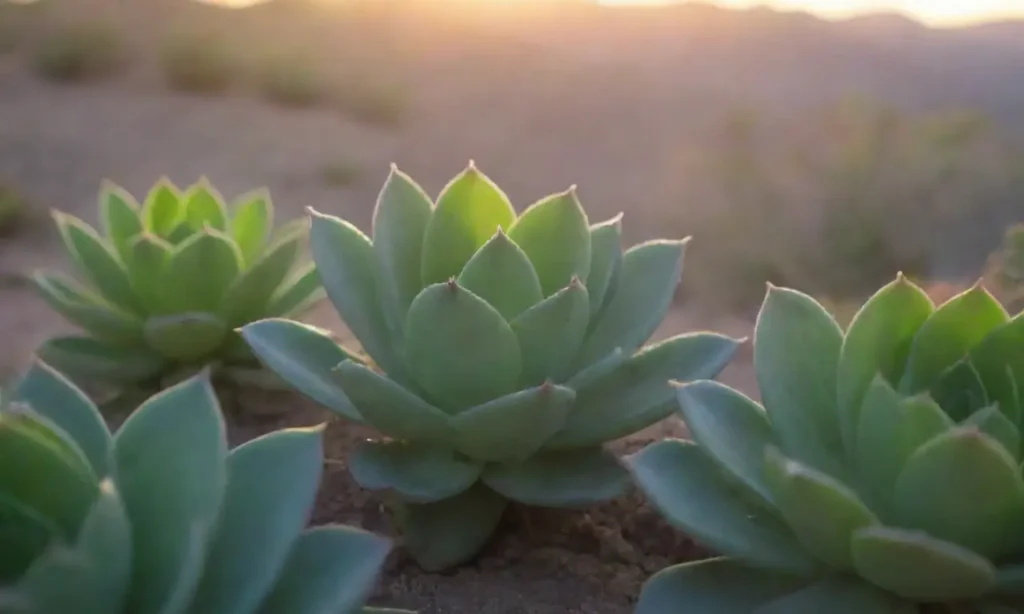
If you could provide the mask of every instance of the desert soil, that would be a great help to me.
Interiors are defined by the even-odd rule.
[[[572,117],[573,109],[553,109],[544,117],[544,100],[484,106],[473,112],[437,92],[419,97],[412,119],[397,129],[373,128],[348,121],[335,111],[286,111],[244,98],[205,99],[170,94],[149,84],[130,80],[94,85],[60,86],[43,83],[16,66],[2,65],[0,72],[0,179],[16,185],[38,204],[38,219],[20,234],[0,241],[0,377],[12,376],[25,366],[34,347],[47,337],[70,329],[20,282],[21,274],[38,267],[65,268],[66,264],[45,211],[52,206],[96,223],[95,193],[106,176],[139,194],[163,174],[183,184],[205,174],[230,197],[259,185],[271,188],[279,221],[302,214],[307,205],[342,216],[367,229],[375,197],[391,162],[396,162],[434,193],[471,158],[504,187],[520,208],[542,195],[579,183],[581,198],[598,220],[624,209],[627,238],[632,242],[664,234],[656,220],[665,201],[657,179],[667,164],[668,145],[648,142],[653,133],[620,126],[602,138],[590,140],[580,121],[567,120],[570,132],[551,131],[559,116]],[[643,580],[666,565],[703,554],[662,520],[636,492],[623,499],[582,512],[535,510],[510,512],[497,537],[476,561],[449,573],[423,574],[396,544],[373,603],[447,614],[623,614],[630,612]],[[373,433],[339,422],[330,423],[323,489],[314,522],[345,522],[398,538],[376,495],[362,491],[346,474],[345,459],[352,443]],[[329,419],[328,414],[296,395],[247,396],[244,406],[255,413],[266,408],[284,410],[281,418],[232,418],[235,442],[281,426],[314,424]],[[658,338],[697,328],[710,328],[738,336],[750,334],[750,322],[676,305],[657,334]],[[616,445],[621,452],[632,451],[659,437],[684,435],[680,422],[671,419]],[[321,169],[340,160],[362,170],[355,183],[342,189],[323,182]],[[722,375],[724,380],[755,395],[747,351]],[[329,304],[320,305],[307,319],[317,325],[344,330]],[[623,114],[626,123],[643,119]]]

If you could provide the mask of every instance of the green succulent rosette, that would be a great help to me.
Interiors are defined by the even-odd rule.
[[[712,333],[687,333],[644,347],[667,312],[681,275],[686,241],[651,241],[622,252],[620,217],[591,225],[574,189],[544,197],[519,214],[493,182],[471,164],[442,190],[435,203],[411,178],[393,167],[376,205],[371,239],[345,220],[311,211],[311,250],[327,295],[363,348],[365,356],[342,348],[324,331],[283,319],[270,319],[243,327],[243,335],[263,362],[294,387],[345,418],[375,427],[388,438],[362,444],[348,462],[355,479],[366,488],[392,491],[401,497],[398,517],[408,546],[423,568],[439,569],[469,560],[491,537],[509,501],[552,507],[582,507],[618,496],[629,485],[628,472],[602,444],[634,433],[668,416],[675,406],[669,379],[713,378],[727,365],[739,341]]]
[[[845,333],[815,299],[796,291],[770,287],[756,324],[754,359],[763,406],[729,387],[708,380],[678,386],[678,405],[694,441],[664,440],[629,458],[637,482],[667,519],[724,557],[667,568],[648,581],[637,607],[637,614],[710,613],[1009,614],[1024,612],[1024,481],[1021,474],[1024,373],[1024,315],[1013,317],[979,284],[936,307],[922,289],[901,276],[864,303]]]

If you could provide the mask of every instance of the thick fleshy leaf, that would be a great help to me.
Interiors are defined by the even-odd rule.
[[[75,380],[79,378],[92,379],[114,383],[136,383],[155,377],[167,367],[167,361],[156,352],[142,348],[123,348],[111,346],[91,338],[73,336],[51,337],[36,350],[37,356],[45,362]]]
[[[107,475],[108,458],[112,439],[104,421],[96,407],[83,392],[76,387],[64,376],[50,366],[37,360],[19,382],[13,398],[17,401],[29,405],[33,411],[47,418],[71,437],[79,447],[97,476]]]
[[[162,237],[173,246],[178,246],[196,234],[198,231],[185,221],[181,221],[175,228]]]
[[[345,394],[368,423],[388,436],[401,439],[445,444],[453,441],[454,433],[446,413],[428,403],[424,399],[364,365],[347,359],[336,367],[337,378],[344,390]]]
[[[495,233],[499,228],[506,230],[515,222],[515,212],[507,197],[496,184],[477,169],[471,161],[468,167],[448,183],[438,196],[433,215],[427,224],[424,234],[421,259],[421,281],[423,286],[441,282],[458,276],[467,262]]]
[[[716,381],[702,380],[677,387],[677,398],[684,420],[694,439],[719,465],[739,480],[766,503],[771,503],[773,499],[772,491],[766,482],[764,472],[766,450],[778,444],[770,422],[762,407],[742,393]]]
[[[184,219],[193,229],[200,230],[207,226],[223,232],[228,231],[228,215],[223,196],[210,183],[206,177],[188,188],[182,196],[182,205],[184,209]]]
[[[504,498],[480,483],[452,498],[424,504],[414,503],[403,504],[398,514],[403,533],[405,545],[416,561],[425,571],[432,572],[443,570],[466,562],[475,557],[491,538],[500,521],[508,502]]]
[[[978,427],[959,427],[939,436],[920,448],[907,462],[897,481],[894,496],[894,510],[900,525],[918,528],[937,538],[953,542],[980,554],[994,558],[1013,550],[1015,545],[1007,536],[1016,535],[1024,510],[1024,486],[1015,460],[997,441],[979,431]]]
[[[518,340],[523,362],[523,370],[519,381],[524,385],[536,385],[548,379],[561,383],[569,376],[573,361],[586,334],[589,321],[589,301],[585,287],[575,278],[568,286],[526,310],[510,321],[510,325]]]
[[[525,252],[537,273],[544,296],[549,296],[568,285],[574,277],[586,283],[591,267],[591,236],[587,215],[578,199],[575,186],[564,192],[547,196],[527,208],[518,218],[509,230],[509,237]]]
[[[452,418],[451,423],[455,432],[455,448],[474,459],[499,462],[524,460],[538,451],[550,437],[561,429],[576,397],[575,392],[569,388],[544,382],[540,386],[516,392],[461,412]]]
[[[403,364],[392,342],[385,314],[378,299],[377,260],[370,240],[354,226],[338,218],[322,214],[310,209],[311,223],[310,239],[312,254],[321,280],[328,296],[347,326],[357,338],[365,351],[390,376],[400,381],[405,381]]]
[[[290,277],[281,285],[272,297],[266,309],[267,317],[289,317],[301,314],[325,297],[325,292],[314,263],[310,262],[294,271]]]
[[[227,460],[228,480],[216,536],[209,547],[202,580],[189,608],[190,614],[222,614],[228,612],[255,612],[273,588],[276,578],[284,568],[292,548],[307,523],[316,498],[322,471],[323,443],[323,426],[280,430],[250,441],[232,451]]]
[[[590,226],[591,244],[591,263],[586,285],[590,302],[590,315],[595,321],[616,286],[622,262],[621,235],[621,225],[622,213],[612,219]]]
[[[774,430],[787,455],[796,460],[839,478],[846,476],[836,399],[836,374],[843,338],[842,330],[828,312],[810,296],[793,290],[769,286],[755,326],[754,364],[763,403],[770,416]]]
[[[259,614],[297,614],[346,613],[355,611],[365,600],[372,590],[376,578],[390,548],[388,540],[358,529],[342,526],[324,526],[310,529],[301,535],[294,547],[289,559],[272,592],[258,610]]]
[[[938,405],[926,397],[902,397],[880,376],[874,380],[865,397],[856,434],[854,454],[862,491],[870,495],[870,504],[886,518],[892,509],[894,489],[900,473],[907,461],[920,446],[951,428],[954,424]]]
[[[778,509],[806,550],[836,569],[850,569],[853,564],[850,543],[852,534],[863,527],[878,524],[879,520],[874,514],[858,497],[857,493],[824,473],[783,456],[777,449],[771,448],[765,454],[765,471]]]
[[[676,614],[684,611],[688,614],[704,614],[749,613],[759,606],[797,590],[808,583],[808,579],[751,567],[737,560],[725,558],[711,559],[668,567],[655,575],[645,584],[636,607],[635,614]]]
[[[578,371],[566,382],[565,386],[578,390],[582,390],[595,384],[621,367],[633,355],[624,353],[622,348],[615,348],[611,352]]]
[[[686,382],[716,377],[727,364],[739,346],[741,341],[713,333],[688,333],[671,338],[647,347],[610,373],[577,390],[577,399],[565,427],[548,445],[556,448],[581,447],[595,445],[631,434],[665,418],[678,409],[675,389],[669,382],[673,380]]]
[[[4,555],[0,560],[0,581],[5,586],[11,585],[24,575],[25,571],[54,543],[59,543],[62,537],[60,528],[38,511],[10,497],[0,494],[0,547]],[[0,612],[7,605],[0,590]]]
[[[0,493],[51,522],[60,530],[64,539],[69,540],[74,538],[97,493],[96,477],[91,471],[84,456],[63,440],[50,423],[30,413],[2,413],[0,417]]]
[[[516,389],[522,369],[520,351],[515,334],[499,313],[485,301],[454,281],[430,285],[419,294],[410,307],[406,323],[406,362],[416,381],[445,409],[461,410],[510,393]]]
[[[72,612],[87,614],[98,614],[123,611],[132,575],[132,552],[131,525],[122,501],[112,483],[107,479],[101,485],[97,498],[77,535],[75,544],[67,550],[56,548],[45,553],[18,582],[18,590],[32,601],[35,612],[45,613]]]
[[[288,320],[273,318],[252,323],[240,329],[240,333],[263,364],[296,389],[344,418],[362,423],[362,417],[346,396],[334,372],[335,366],[352,357],[324,331],[308,325]]]
[[[883,287],[862,306],[850,324],[842,348],[838,367],[837,396],[841,428],[845,449],[851,451],[864,395],[877,374],[881,374],[886,380],[895,384],[902,376],[915,334],[933,312],[933,305],[926,293],[900,274],[895,281]]]
[[[86,332],[102,341],[120,344],[130,344],[142,340],[142,322],[137,315],[123,310],[110,304],[65,276],[57,274],[34,273],[31,280],[37,292],[46,303],[69,321],[83,328]]]
[[[392,164],[388,177],[377,199],[372,220],[372,244],[380,267],[379,290],[393,327],[400,331],[410,304],[422,288],[421,258],[425,231],[431,217],[433,204],[431,199],[415,181]]]
[[[163,303],[163,295],[166,290],[167,281],[164,277],[165,269],[173,251],[173,245],[149,232],[138,235],[130,244],[127,266],[132,287],[139,302],[147,313],[165,313],[166,309]]]
[[[499,312],[506,321],[511,321],[525,311],[542,300],[543,296],[539,279],[526,253],[500,229],[468,261],[457,279],[459,284],[486,301]]]
[[[1017,393],[1024,382],[1024,352],[1020,352],[1024,344],[1024,313],[1021,313],[1005,324],[994,330],[970,351],[970,358],[987,390],[991,402],[998,403],[1001,410],[1015,423],[1019,423],[1022,417],[1022,409]]]
[[[237,327],[263,317],[268,317],[267,308],[272,298],[285,280],[295,263],[304,236],[295,233],[274,244],[255,262],[242,273],[227,290],[219,309],[230,326]]]
[[[986,559],[967,549],[929,536],[923,532],[883,527],[868,527],[859,531],[853,538],[852,547],[856,569],[860,575],[875,584],[905,598],[919,601],[942,602],[976,598],[986,593],[994,586],[996,570]]]
[[[190,588],[179,583],[179,576],[189,579],[186,585],[198,580],[201,560],[195,561],[189,542],[208,536],[215,526],[228,478],[226,467],[227,450],[225,428],[213,390],[207,378],[199,376],[168,389],[150,399],[128,418],[114,439],[115,480],[132,521],[135,571],[127,608],[140,614],[161,613],[166,601],[174,594]]]
[[[918,614],[918,605],[910,601],[896,597],[858,578],[843,576],[832,576],[820,580],[787,596],[781,597],[753,610],[751,614],[821,614],[825,612],[832,614]]]
[[[145,325],[145,340],[150,347],[165,356],[178,361],[188,362],[209,357],[221,347],[230,330],[226,323],[218,317],[209,313],[197,312],[189,312],[173,315],[149,318]]]
[[[162,303],[164,315],[187,311],[200,311],[217,312],[226,291],[241,273],[242,259],[238,248],[226,234],[210,229],[206,229],[195,234],[174,248],[164,268]]]
[[[508,499],[527,505],[562,508],[579,508],[613,499],[623,494],[629,483],[629,474],[613,454],[599,447],[565,451],[541,451],[523,462],[515,464],[494,464],[487,467],[482,476],[483,482]]]
[[[665,516],[666,520],[711,548],[761,567],[796,574],[812,574],[819,564],[805,553],[790,529],[764,507],[753,504],[754,498],[741,492],[742,488],[729,479],[697,445],[681,440],[667,439],[648,446],[640,452],[625,458],[636,482],[656,508]]]
[[[682,274],[684,252],[688,239],[678,241],[652,241],[635,246],[624,254],[621,266],[620,281],[584,344],[576,362],[578,368],[589,364],[620,346],[626,353],[631,353],[648,339],[661,323],[671,303]]]
[[[349,469],[354,479],[364,488],[372,490],[391,489],[401,494],[405,500],[416,503],[428,503],[456,496],[470,488],[477,480],[482,470],[482,465],[458,457],[452,449],[441,446],[411,442],[393,441],[370,441],[361,443],[349,460]]]
[[[1021,436],[1019,429],[1002,413],[996,404],[979,410],[967,418],[961,425],[976,427],[982,432],[1001,444],[1006,451],[1018,462],[1020,454]]]
[[[128,192],[111,182],[105,180],[102,185],[99,198],[100,216],[103,230],[106,235],[123,261],[127,261],[128,250],[131,240],[144,230],[139,204]]]
[[[233,204],[234,213],[230,223],[231,229],[231,235],[241,251],[244,262],[248,264],[253,262],[259,257],[272,229],[274,213],[269,193],[264,188],[241,195]]]
[[[79,270],[106,301],[127,311],[139,313],[140,305],[134,294],[128,273],[124,265],[109,246],[99,236],[93,228],[78,218],[57,211],[53,215],[66,248]]]
[[[900,385],[900,391],[907,395],[928,390],[946,370],[958,362],[973,347],[992,331],[1008,321],[1009,316],[999,301],[980,285],[976,285],[941,305],[921,327],[914,339]]]
[[[962,421],[977,411],[992,404],[980,375],[968,356],[944,372],[930,390],[930,394],[953,421]]]
[[[142,207],[142,219],[147,230],[162,237],[166,237],[178,224],[184,216],[184,209],[182,205],[180,191],[168,178],[162,177],[149,191]]]

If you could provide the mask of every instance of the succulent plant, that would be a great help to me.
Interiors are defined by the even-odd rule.
[[[322,427],[287,429],[268,434],[228,451],[224,423],[205,372],[149,398],[112,436],[95,406],[72,383],[50,367],[38,362],[18,385],[14,404],[0,412],[0,610],[6,614],[228,613],[298,614],[359,613],[390,547],[388,540],[348,526],[306,527],[322,472]]]
[[[668,520],[725,557],[667,568],[648,581],[637,607],[637,614],[687,613],[803,613],[912,614],[916,613],[1009,614],[1024,612],[1024,487],[1021,474],[1024,373],[1024,314],[1011,318],[1001,304],[979,284],[936,307],[920,287],[900,276],[865,302],[844,333],[820,303],[798,291],[770,287],[756,323],[754,360],[763,406],[727,386],[709,381],[690,382],[677,387],[678,405],[694,441],[659,441],[626,460],[643,491]]]
[[[680,277],[686,241],[651,241],[621,252],[619,217],[592,226],[573,189],[543,198],[518,216],[503,191],[471,164],[444,187],[435,204],[413,180],[393,166],[376,205],[371,239],[346,221],[311,211],[311,251],[326,292],[368,357],[343,348],[324,331],[285,319],[269,319],[244,326],[243,335],[266,365],[299,390],[345,418],[373,426],[389,438],[365,443],[354,452],[349,468],[361,486],[396,493],[405,542],[422,567],[439,570],[471,559],[493,534],[509,500],[541,507],[579,507],[613,498],[628,485],[628,473],[602,444],[635,432],[668,416],[675,406],[668,379],[714,378],[737,349],[737,340],[711,333],[685,334],[642,348],[667,313]]]
[[[121,188],[107,181],[100,192],[100,215],[105,237],[73,215],[55,211],[54,217],[73,265],[86,280],[82,285],[62,274],[38,272],[32,278],[41,297],[67,320],[83,328],[85,335],[52,337],[38,351],[41,358],[80,384],[98,381],[120,389],[174,383],[212,364],[220,367],[215,374],[227,374],[259,382],[258,362],[234,328],[257,319],[299,313],[323,296],[313,264],[296,265],[308,234],[305,218],[273,230],[273,208],[268,194],[261,189],[242,196],[230,210],[219,193],[204,179],[182,191],[163,178],[151,190],[142,205]]]

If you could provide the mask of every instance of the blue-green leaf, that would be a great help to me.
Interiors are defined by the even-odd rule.
[[[131,240],[144,230],[140,207],[133,197],[127,191],[105,179],[101,187],[99,199],[100,215],[103,230],[108,238],[123,261],[127,261],[128,250]]]
[[[230,223],[232,237],[238,246],[246,264],[252,263],[259,257],[270,234],[273,223],[273,216],[274,212],[269,193],[263,189],[259,189],[240,196],[233,205],[234,213]]]
[[[622,213],[612,219],[590,226],[591,244],[591,259],[590,272],[586,282],[590,304],[590,315],[594,321],[613,294],[619,278],[623,256],[621,246],[621,225]]]
[[[563,508],[580,508],[614,499],[625,492],[629,484],[629,474],[614,455],[598,446],[566,451],[541,451],[521,463],[488,465],[482,476],[484,483],[507,498],[527,505]]]
[[[970,351],[969,356],[989,396],[990,402],[998,403],[999,407],[1015,424],[1020,422],[1024,409],[1020,405],[1018,392],[1024,380],[1024,352],[1020,352],[1024,344],[1024,311],[1005,324],[995,329]]]
[[[569,190],[543,198],[526,209],[513,224],[509,230],[509,236],[524,252],[536,271],[544,296],[549,296],[567,286],[574,277],[584,283],[588,280],[591,266],[591,236],[587,215],[578,199],[574,185]]]
[[[241,272],[242,258],[238,248],[229,237],[221,232],[207,228],[193,235],[175,247],[164,267],[161,315],[189,311],[202,311],[215,312],[219,309],[225,293]]]
[[[477,480],[483,468],[481,464],[459,457],[451,448],[423,443],[391,440],[393,441],[369,441],[359,444],[349,462],[349,468],[354,479],[364,488],[372,490],[391,489],[401,494],[404,500],[416,503],[428,503],[456,496],[470,488]]]
[[[231,330],[222,319],[209,313],[199,312],[186,312],[173,315],[154,317],[147,320],[144,328],[145,340],[149,347],[163,355],[177,361],[188,362],[211,357],[223,344]]]
[[[72,323],[82,327],[86,332],[102,341],[118,344],[131,344],[142,340],[142,321],[136,314],[130,313],[114,306],[62,275],[34,273],[31,280],[37,292],[48,305]]]
[[[282,284],[271,298],[266,309],[266,317],[291,317],[300,315],[325,297],[325,292],[314,263],[310,262],[303,266],[296,269],[286,281]]]
[[[774,600],[754,610],[751,614],[819,614],[826,612],[833,614],[918,614],[918,604],[896,597],[861,579],[847,576],[831,576],[822,579],[800,590]]]
[[[589,320],[589,303],[586,288],[575,278],[568,286],[526,310],[510,321],[510,325],[518,340],[523,360],[523,370],[520,380],[523,385],[536,385],[548,379],[560,383],[569,376],[573,360],[585,336]]]
[[[458,283],[484,300],[498,311],[507,322],[512,320],[543,299],[541,287],[537,274],[526,253],[500,229],[468,261],[457,279]]]
[[[272,298],[284,282],[295,263],[303,237],[297,233],[275,243],[242,273],[226,291],[219,310],[230,326],[237,327],[263,317],[268,317],[268,306]]]
[[[167,281],[164,277],[165,269],[174,249],[172,245],[154,234],[146,232],[134,238],[128,247],[129,255],[126,263],[131,284],[137,298],[146,313],[164,313],[163,295],[166,290]]]
[[[36,350],[37,357],[74,380],[85,379],[93,379],[113,383],[126,384],[142,382],[158,375],[169,365],[162,356],[151,350],[144,348],[124,348],[112,346],[88,337],[63,336],[50,338]]]
[[[127,270],[110,246],[103,241],[92,227],[76,217],[55,211],[54,217],[66,248],[81,273],[86,277],[105,300],[127,311],[135,313],[140,312],[140,304],[134,293]]]

